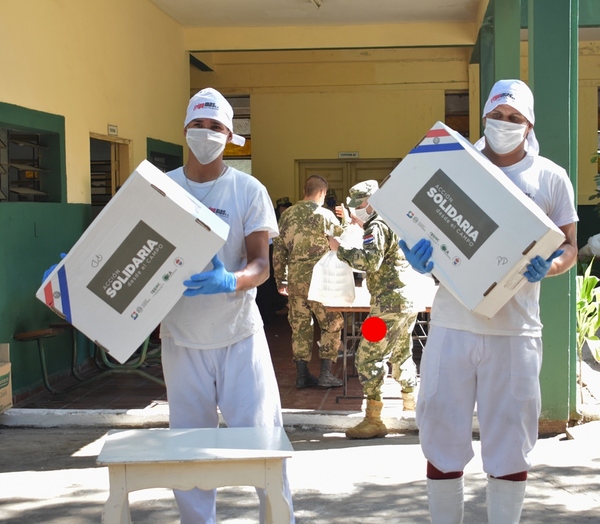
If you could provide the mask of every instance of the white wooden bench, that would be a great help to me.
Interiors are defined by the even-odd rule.
[[[106,524],[131,523],[128,494],[133,491],[159,487],[186,490],[196,487],[206,490],[226,486],[253,486],[266,489],[266,520],[268,524],[282,524],[290,521],[290,508],[283,492],[283,461],[292,455],[293,449],[283,428],[220,428],[216,429],[139,429],[110,431],[96,462],[109,468],[109,496],[102,513],[102,522]]]

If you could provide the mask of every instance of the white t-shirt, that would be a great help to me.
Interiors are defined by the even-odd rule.
[[[431,312],[431,324],[443,327],[490,335],[527,336],[540,337],[542,328],[539,315],[539,296],[540,284],[526,282],[508,302],[496,314],[493,318],[489,319],[471,312],[456,299],[444,286],[440,285],[435,297]],[[574,204],[574,193],[573,188],[565,170],[548,159],[538,156],[528,155],[516,164],[501,169],[520,189],[536,203],[557,226],[565,226],[578,220]]]
[[[198,183],[187,180],[181,167],[166,174],[192,194],[230,226],[228,238],[218,255],[227,270],[234,273],[247,265],[245,238],[253,232],[267,231],[270,238],[279,235],[274,210],[266,188],[255,178],[229,166],[223,175],[214,182]],[[200,349],[212,349],[225,347],[251,336],[263,327],[263,322],[255,302],[256,288],[250,290],[189,297],[182,297],[161,323],[161,337],[172,337],[176,345]],[[192,269],[195,274],[212,268],[210,264],[207,268],[199,267]]]

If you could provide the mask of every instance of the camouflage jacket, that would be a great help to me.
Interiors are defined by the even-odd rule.
[[[306,289],[310,282],[314,265],[330,250],[327,235],[341,236],[342,230],[338,220],[332,212],[312,201],[304,200],[298,202],[283,213],[278,224],[280,235],[273,240],[273,262],[275,279],[278,287],[284,282],[288,281],[288,291],[293,293],[295,288],[299,286]]]
[[[353,268],[365,271],[367,287],[371,296],[371,306],[378,306],[382,312],[391,311],[401,312],[404,299],[401,290],[404,286],[399,276],[399,270],[407,267],[408,263],[398,245],[399,238],[375,212],[364,224],[363,245],[361,249],[354,248],[348,249],[340,246],[338,250],[338,258],[345,261]]]

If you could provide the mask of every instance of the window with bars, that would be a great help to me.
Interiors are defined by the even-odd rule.
[[[65,178],[65,120],[63,116],[44,112],[6,103],[0,102],[0,203],[25,202],[60,202],[67,198],[63,185]]]
[[[48,157],[52,147],[51,133],[46,133],[18,130],[0,126],[0,202],[13,202],[26,201],[30,202],[45,201],[54,201],[49,194],[49,188],[51,184],[51,167],[48,161]]]

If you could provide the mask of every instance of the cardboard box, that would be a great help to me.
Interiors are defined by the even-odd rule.
[[[12,397],[12,390],[11,367],[9,347],[9,344],[5,343],[0,344],[0,414],[13,406]]]
[[[121,363],[125,362],[159,324],[185,291],[183,283],[192,274],[203,271],[227,239],[229,226],[188,192],[147,161],[143,161],[84,233],[67,255],[47,278],[37,292],[36,296]]]
[[[505,304],[526,281],[523,274],[530,260],[537,255],[547,258],[564,242],[564,235],[531,199],[524,194],[498,167],[493,164],[458,133],[438,121],[418,145],[404,158],[369,201],[374,208],[397,234],[411,247],[422,238],[429,238],[433,247],[434,276],[446,287],[470,310],[490,318]]]

